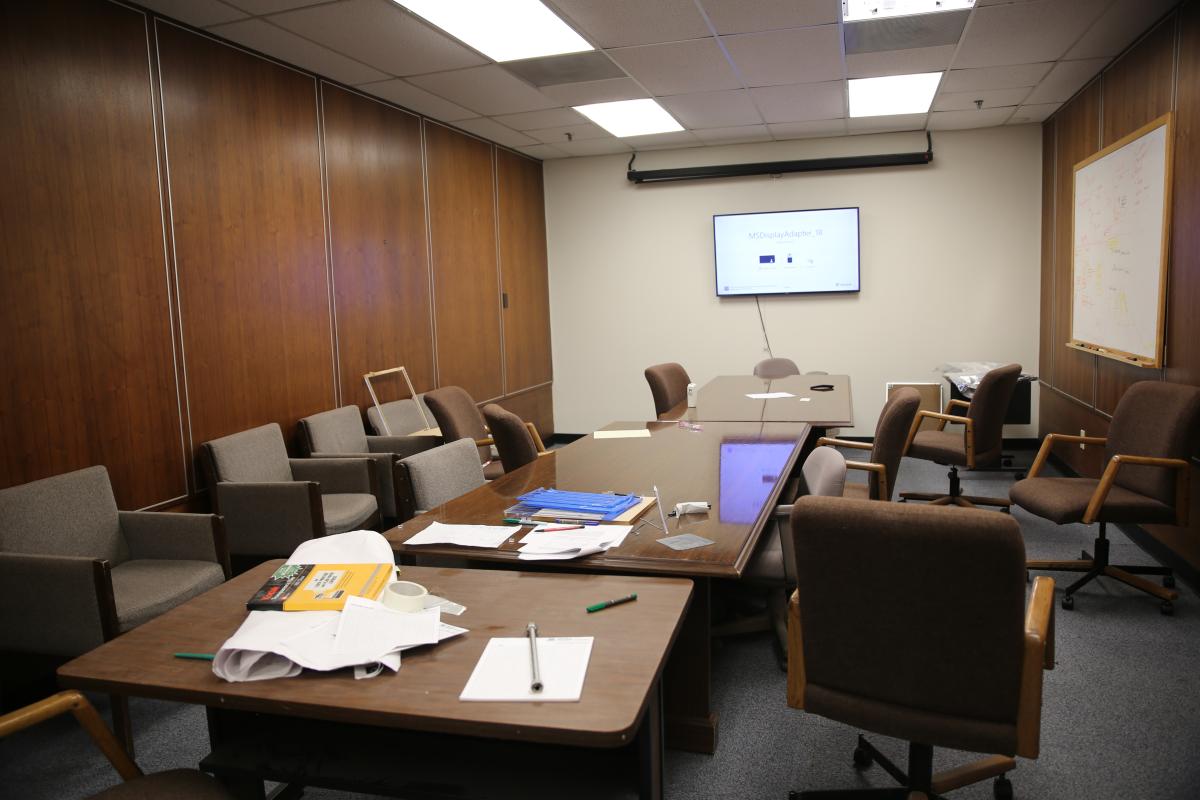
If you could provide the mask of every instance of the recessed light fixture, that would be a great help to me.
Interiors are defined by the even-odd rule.
[[[674,118],[653,99],[639,99],[574,106],[575,110],[586,116],[601,127],[618,137],[623,137],[680,131],[685,130]]]
[[[963,10],[973,8],[976,0],[883,0],[841,0],[843,22],[851,22],[889,17],[897,17],[921,14]]]
[[[538,0],[392,0],[468,45],[498,62],[532,58],[593,50],[590,44]]]
[[[890,76],[849,80],[849,117],[861,117],[924,113],[929,110],[943,72]]]

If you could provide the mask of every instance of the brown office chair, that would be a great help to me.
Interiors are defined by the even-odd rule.
[[[948,495],[911,492],[901,493],[902,500],[927,500],[939,505],[950,504],[968,507],[987,505],[1008,509],[1009,503],[1006,499],[962,495],[957,466],[964,466],[968,469],[991,466],[1001,461],[1003,422],[1021,371],[1020,364],[1011,364],[988,371],[981,380],[971,401],[950,400],[941,414],[920,409],[912,426],[904,455],[950,465]],[[925,418],[938,420],[935,430],[919,430]],[[944,430],[947,421],[965,425],[962,433]],[[951,415],[950,410],[956,407],[967,407],[965,416]]]
[[[904,788],[792,793],[792,798],[869,797],[908,798],[913,791],[931,797],[996,775],[995,796],[1012,797],[1011,785],[1003,774],[1017,766],[1012,756],[1038,757],[1043,669],[1053,669],[1053,580],[1037,577],[1026,609],[1025,557],[1019,526],[1011,517],[969,509],[895,505],[863,500],[804,497],[796,502],[791,517],[798,587],[789,605],[788,705],[837,721],[910,742],[907,772],[899,770],[860,735],[853,763],[863,769],[876,762],[903,784]],[[932,773],[932,749],[936,746],[997,755],[939,774]]]
[[[505,472],[509,472],[536,460],[538,456],[547,451],[533,423],[523,421],[516,415],[496,404],[488,404],[481,410],[490,431]]]
[[[447,386],[425,393],[425,402],[436,420],[446,443],[466,438],[474,440],[477,447],[486,478],[490,480],[500,477],[505,471],[501,462],[492,458],[491,446],[494,442],[472,397],[459,386]]]
[[[863,462],[847,460],[846,468],[868,471],[868,483],[845,483],[844,496],[864,499],[891,500],[895,488],[897,475],[909,433],[920,405],[920,396],[917,390],[911,387],[901,387],[891,394],[880,414],[873,439],[870,443],[823,437],[817,440],[817,446],[829,445],[848,448],[870,450],[869,461]]]
[[[651,390],[657,417],[661,419],[667,412],[687,400],[687,386],[691,381],[685,369],[678,363],[671,362],[649,366],[644,373]]]
[[[211,776],[194,769],[175,769],[147,776],[131,758],[102,720],[96,710],[81,693],[73,691],[64,691],[0,717],[0,739],[69,711],[116,770],[124,782],[114,787],[91,796],[95,800],[146,800],[150,798],[179,798],[183,800],[232,800],[232,796]]]
[[[1065,589],[1061,602],[1063,609],[1074,608],[1073,594],[1084,585],[1104,574],[1161,599],[1161,612],[1171,614],[1178,594],[1170,589],[1175,584],[1170,568],[1110,565],[1106,523],[1122,523],[1186,525],[1188,517],[1190,457],[1194,450],[1200,422],[1200,388],[1152,381],[1134,383],[1122,397],[1113,414],[1107,438],[1057,434],[1047,434],[1026,479],[1015,483],[1010,492],[1011,502],[1057,524],[1100,522],[1093,556],[1085,552],[1081,561],[1034,560],[1027,563],[1030,569],[1085,572],[1083,577]],[[1037,477],[1055,442],[1104,445],[1108,463],[1100,479]],[[1143,574],[1163,575],[1163,589],[1137,576]]]
[[[797,365],[790,359],[773,357],[757,362],[752,373],[757,377],[768,379],[781,378],[801,374]]]

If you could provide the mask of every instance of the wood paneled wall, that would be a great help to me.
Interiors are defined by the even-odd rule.
[[[297,418],[342,404],[367,404],[362,372],[406,364],[418,392],[457,381],[481,402],[495,399],[526,412],[546,435],[553,433],[544,227],[539,163],[164,19],[107,0],[54,0],[44,3],[7,3],[0,10],[0,146],[0,212],[4,233],[0,285],[7,312],[0,316],[0,360],[10,367],[0,398],[0,488],[95,464],[107,465],[123,509],[169,504],[201,494],[192,453],[208,439],[272,421],[291,438]],[[526,311],[520,321],[501,315],[502,288]],[[401,380],[379,381],[381,401],[407,395]]]
[[[1163,20],[1043,125],[1043,178],[1053,183],[1043,187],[1043,226],[1040,433],[1087,431],[1089,435],[1105,435],[1117,402],[1131,383],[1141,380],[1165,380],[1200,385],[1200,312],[1196,311],[1200,287],[1200,252],[1195,223],[1200,211],[1200,2],[1193,0]],[[1168,111],[1175,111],[1175,170],[1173,178],[1172,244],[1168,282],[1165,369],[1139,368],[1067,348],[1070,321],[1072,176],[1075,164]],[[1193,513],[1190,528],[1147,527],[1152,536],[1200,569],[1200,514]],[[1062,447],[1056,453],[1081,474],[1098,476],[1103,466],[1101,450]],[[1200,470],[1193,469],[1193,488],[1200,492]]]

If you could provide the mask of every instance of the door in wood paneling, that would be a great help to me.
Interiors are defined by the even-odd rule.
[[[1038,371],[1041,382],[1055,385],[1055,360],[1058,350],[1053,344],[1054,319],[1056,307],[1054,294],[1056,269],[1055,258],[1055,211],[1056,189],[1055,185],[1056,165],[1055,125],[1052,119],[1043,124],[1042,149],[1042,217],[1041,242],[1039,366]]]
[[[162,89],[170,163],[172,207],[192,438],[195,445],[212,438],[270,422],[279,422],[290,441],[297,418],[332,407],[334,400],[333,355],[323,217],[315,79],[166,23],[158,23]]]
[[[506,393],[511,393],[548,382],[552,379],[551,341],[542,167],[540,163],[497,147],[498,229],[502,287],[507,299],[503,314],[506,372]]]
[[[1171,265],[1167,301],[1167,380],[1200,386],[1200,282],[1200,185],[1200,3],[1192,2],[1180,10],[1180,30],[1176,103]],[[1200,514],[1193,514],[1194,527],[1200,528]]]
[[[492,145],[434,123],[425,123],[428,195],[439,386],[460,385],[479,403],[503,394],[499,288]]]
[[[0,321],[0,359],[7,377],[0,392],[0,486],[12,485],[96,464],[108,466],[119,505],[126,508],[143,507],[187,494],[187,485],[173,357],[145,15],[111,3],[5,3],[0,9],[0,152],[0,254],[0,293],[5,299]]]
[[[323,120],[337,339],[343,404],[366,406],[371,403],[362,374],[404,364],[417,391],[434,388],[433,342],[420,118],[322,81]],[[408,395],[401,377],[379,379],[375,386],[382,402]]]

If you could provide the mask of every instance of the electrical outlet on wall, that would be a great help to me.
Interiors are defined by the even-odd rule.
[[[1085,450],[1087,445],[1083,442],[1079,442],[1079,450]],[[1086,437],[1086,429],[1080,429],[1079,435],[1082,437]]]

